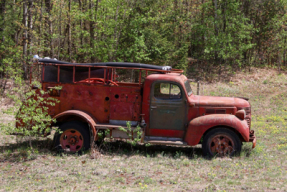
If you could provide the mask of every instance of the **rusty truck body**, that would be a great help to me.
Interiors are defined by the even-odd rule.
[[[232,97],[224,97],[202,96],[193,94],[189,81],[182,70],[174,69],[168,66],[161,66],[133,63],[72,63],[46,59],[39,59],[34,62],[33,67],[38,69],[41,75],[40,79],[43,91],[49,90],[49,97],[53,97],[61,101],[54,106],[49,108],[49,114],[57,121],[50,126],[58,126],[62,130],[62,134],[55,134],[54,143],[62,149],[74,152],[89,148],[92,142],[98,139],[98,133],[105,130],[109,130],[107,137],[118,138],[131,138],[127,135],[134,136],[133,127],[140,127],[141,131],[142,142],[154,144],[179,145],[193,146],[202,143],[203,154],[207,156],[224,155],[232,155],[240,152],[243,142],[252,142],[253,149],[257,143],[254,133],[251,129],[251,106],[247,99]],[[128,82],[123,79],[118,76],[125,71],[132,71],[133,79],[128,78]],[[127,120],[131,125],[130,134],[125,131]],[[57,86],[61,86],[60,90],[56,89]],[[126,73],[124,77],[130,77]]]

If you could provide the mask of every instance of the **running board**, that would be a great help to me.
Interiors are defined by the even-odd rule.
[[[153,144],[164,145],[187,145],[187,143],[182,141],[163,141],[155,140],[151,140],[149,141],[145,141],[143,142]]]
[[[103,124],[96,124],[95,129],[98,130],[109,130],[109,134],[105,136],[108,138],[112,138],[127,139],[132,139],[140,137],[143,138],[143,133],[142,131],[139,136],[138,134],[139,134],[138,132],[136,127],[132,127],[128,128],[129,127],[119,125]],[[125,130],[123,130],[119,128],[123,128]],[[133,130],[135,130],[136,128],[136,131]],[[143,140],[142,138],[141,140]]]
[[[145,137],[145,141],[143,142],[153,144],[171,145],[187,145],[187,143],[185,142],[183,142],[182,138],[178,138],[162,137],[146,136]]]
[[[95,128],[98,129],[118,129],[119,127],[126,128],[128,128],[126,126],[118,125],[104,124],[96,124]]]

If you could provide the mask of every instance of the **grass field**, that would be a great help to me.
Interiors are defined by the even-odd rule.
[[[33,150],[30,149],[27,141],[11,136],[0,135],[0,191],[136,191],[274,191],[287,191],[287,84],[287,75],[278,73],[272,70],[262,69],[255,69],[250,73],[241,73],[233,77],[228,82],[202,83],[200,95],[233,96],[249,97],[252,107],[252,127],[257,137],[257,147],[251,151],[251,143],[244,143],[241,156],[232,158],[214,158],[209,160],[202,157],[200,146],[192,147],[152,146],[138,145],[134,147],[123,141],[113,141],[105,143],[102,147],[100,152],[89,152],[81,156],[64,154],[60,155],[50,150],[52,139],[51,137],[38,141],[33,142]],[[10,122],[13,118],[0,113],[1,121]],[[196,91],[196,85],[193,83],[193,90]],[[6,106],[3,101],[2,108]]]

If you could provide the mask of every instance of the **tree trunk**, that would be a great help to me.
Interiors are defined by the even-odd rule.
[[[68,16],[69,14],[68,18],[69,16],[68,21],[68,47],[69,61],[71,62],[72,49],[72,45],[70,44],[72,44],[71,40],[72,42],[71,37],[71,0],[69,0],[69,12]]]
[[[205,35],[203,31],[202,35],[201,40],[202,38],[202,50],[201,48],[202,52],[201,54],[204,56],[205,55],[204,52],[205,39]],[[205,23],[205,10],[203,7],[201,17],[201,25],[203,26]],[[202,6],[205,2],[205,0],[202,0],[201,4]]]
[[[33,44],[32,39],[33,23],[33,0],[29,0],[28,3],[28,30],[29,28],[28,35],[28,42],[29,48],[28,53],[29,57],[31,57],[33,53],[32,52]]]
[[[83,12],[83,5],[82,0],[79,0],[79,10],[82,15]],[[83,33],[81,30],[80,37],[80,48],[83,48]],[[80,28],[82,31],[83,27],[83,20],[81,16],[80,23]]]
[[[223,33],[225,33],[226,29],[226,9],[227,3],[226,5],[226,0],[225,0],[223,4],[223,6],[224,4],[222,13],[223,15]]]
[[[1,0],[0,5],[0,14],[1,18],[0,25],[0,35],[2,36],[0,36],[2,39],[2,43],[4,43],[5,39],[4,31],[5,29],[5,17],[6,7],[5,9],[6,5],[6,0]]]
[[[285,67],[286,65],[286,38],[287,38],[285,35],[284,40],[284,47],[283,58],[283,62],[285,63],[283,63]],[[283,28],[283,30],[284,30],[284,29]]]
[[[23,75],[24,79],[27,79],[27,68],[26,64],[27,54],[27,36],[28,20],[28,13],[27,0],[24,0],[23,3],[23,24],[24,28],[23,35],[23,67],[22,65],[23,69]]]
[[[43,0],[40,0],[41,4],[40,12],[40,16],[39,29],[39,34],[38,43],[38,47],[41,47],[42,31],[42,26],[43,12]],[[40,49],[36,49],[38,50],[37,54],[40,55]]]
[[[113,39],[113,43],[114,42],[118,42],[118,34],[117,36],[118,30],[117,31],[118,25],[118,21],[117,23],[118,19],[118,15],[119,5],[117,7],[116,14],[115,23],[116,23],[114,31]],[[112,45],[111,55],[109,59],[110,61],[114,61],[116,52],[117,43],[116,44],[114,47],[114,43]]]
[[[216,39],[218,40],[217,37],[218,37],[218,33],[217,20],[217,11],[218,7],[217,6],[217,0],[215,0],[213,1],[214,5],[214,27]],[[218,63],[218,52],[216,51],[216,47],[215,50],[215,61],[217,65]],[[221,69],[221,66],[220,67]]]
[[[117,34],[118,33],[116,38],[117,38],[116,42],[115,49],[113,56],[113,61],[117,58],[115,57],[118,51],[119,43],[121,36],[121,34],[123,26],[124,25],[120,25],[119,30],[117,30]],[[126,10],[127,12],[126,8],[123,15],[123,20],[125,20],[126,16]]]
[[[52,4],[51,0],[45,0],[46,7],[46,11],[48,15],[46,18],[46,21],[48,25],[48,35],[46,35],[46,46],[49,47],[50,47],[50,55],[47,50],[46,52],[52,59],[54,56],[54,51],[52,35],[53,35],[53,30],[52,21],[51,17],[52,17],[51,13],[53,4]]]
[[[5,8],[6,4],[6,0],[2,0],[0,3],[0,39],[1,37],[0,42],[2,44],[4,44],[5,40],[5,33],[4,35],[5,27],[5,13],[6,9]],[[7,80],[2,77],[5,75],[7,75],[5,71],[5,67],[3,65],[3,70],[0,74],[1,81],[0,82],[0,91],[2,88],[2,93],[1,91],[0,95],[4,95],[3,94],[5,90],[5,87]],[[5,51],[0,49],[0,68],[2,68],[3,62],[4,57],[5,57]]]
[[[91,54],[91,61],[93,64],[96,60],[96,58],[94,54],[95,43],[94,39],[95,33],[95,23],[97,19],[98,2],[99,0],[96,1],[95,13],[93,12],[94,6],[93,0],[90,0],[90,9],[91,13],[90,22],[90,47],[92,51],[90,54]]]
[[[59,34],[57,35],[59,35],[58,42],[58,55],[57,59],[60,60],[61,45],[61,33],[62,19],[62,2],[60,2],[60,11],[58,24],[59,26],[58,25],[59,30]]]
[[[278,69],[279,75],[281,72],[281,60],[282,60],[280,55],[278,55]]]

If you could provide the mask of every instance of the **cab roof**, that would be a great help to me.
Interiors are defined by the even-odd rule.
[[[145,81],[157,81],[155,80],[171,81],[180,83],[186,81],[187,79],[188,78],[184,75],[180,73],[167,73],[165,74],[152,74],[147,77]]]

